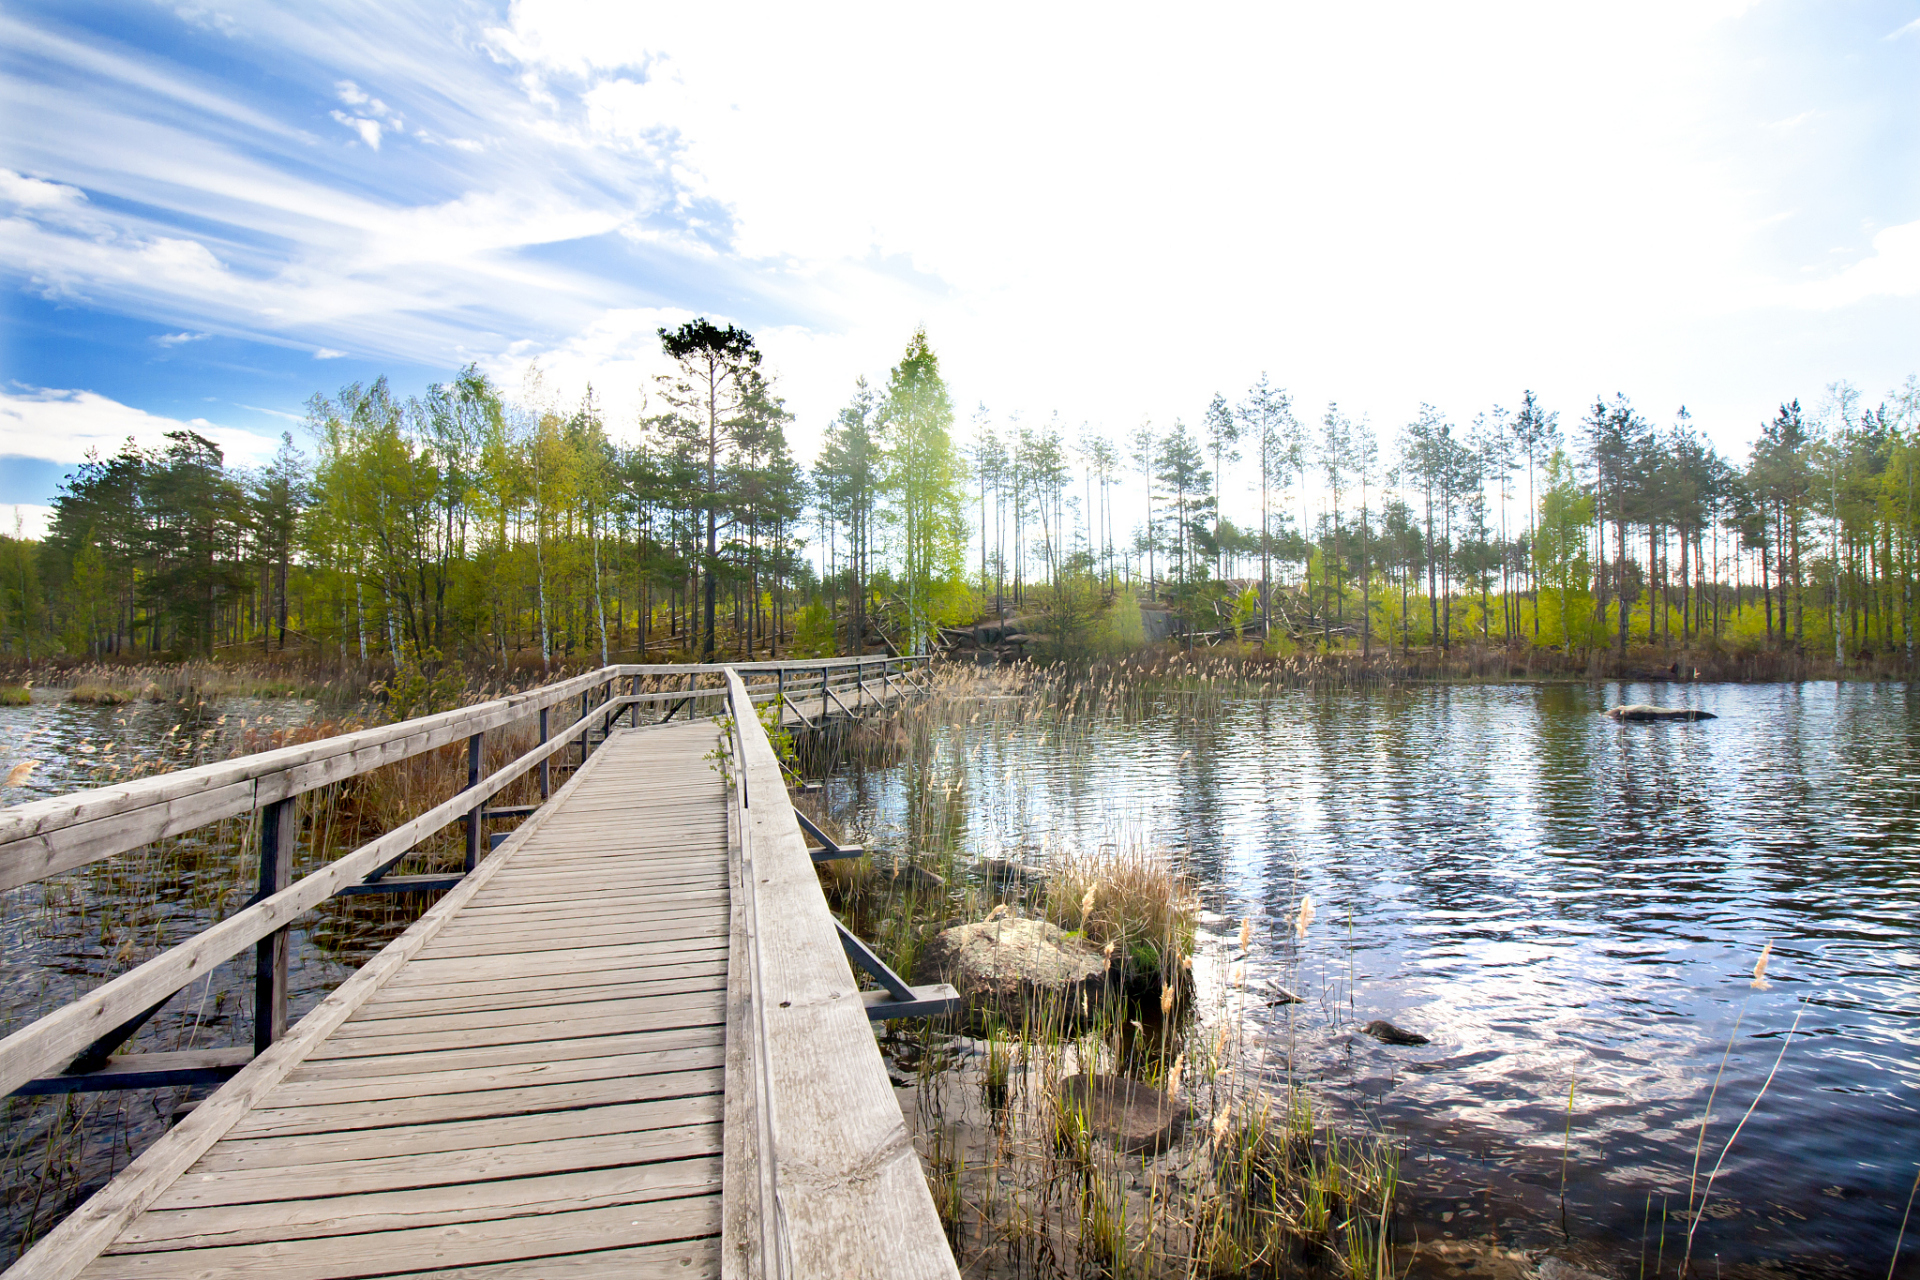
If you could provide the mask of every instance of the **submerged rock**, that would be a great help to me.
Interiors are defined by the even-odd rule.
[[[1673,708],[1659,707],[1647,704],[1633,704],[1607,709],[1604,714],[1618,721],[1694,721],[1717,719],[1713,713],[1687,708]]]
[[[1062,1080],[1056,1094],[1057,1105],[1084,1114],[1089,1132],[1110,1140],[1117,1149],[1128,1154],[1160,1154],[1179,1135],[1184,1109],[1164,1092],[1122,1076],[1080,1074]]]
[[[924,947],[916,965],[916,982],[951,982],[976,1016],[991,1012],[1010,1023],[1021,1024],[1042,1013],[1052,1013],[1068,1024],[1084,1018],[1103,993],[1108,980],[1108,959],[1099,949],[1043,920],[997,910],[991,919],[944,929]]]
[[[1375,1020],[1366,1024],[1362,1029],[1364,1033],[1386,1044],[1399,1045],[1424,1045],[1430,1043],[1429,1039],[1423,1035],[1400,1028],[1385,1020]]]

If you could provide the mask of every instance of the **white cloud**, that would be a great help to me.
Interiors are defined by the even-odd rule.
[[[27,177],[8,169],[0,168],[0,199],[20,210],[42,214],[57,210],[72,210],[86,203],[86,196],[80,189],[64,184]]]
[[[1091,21],[1067,10],[841,10],[830,16],[768,4],[722,25],[699,13],[568,0],[514,0],[505,21],[483,33],[407,5],[366,9],[349,39],[335,19],[288,7],[247,12],[247,36],[263,54],[292,49],[326,76],[269,120],[236,88],[0,20],[0,34],[126,97],[0,83],[0,104],[49,123],[15,143],[0,258],[45,293],[87,299],[176,328],[450,367],[475,359],[513,383],[531,357],[573,398],[588,379],[629,418],[657,358],[653,327],[702,309],[759,334],[806,440],[842,401],[857,372],[882,377],[916,324],[927,325],[961,404],[1104,421],[1110,429],[1197,412],[1216,388],[1232,395],[1265,368],[1309,404],[1335,397],[1388,432],[1426,398],[1459,415],[1532,384],[1564,409],[1617,385],[1651,408],[1686,400],[1705,420],[1749,421],[1750,402],[1792,391],[1752,333],[1871,297],[1911,297],[1906,243],[1896,236],[1822,286],[1782,285],[1807,274],[1768,249],[1788,235],[1750,177],[1794,146],[1821,150],[1849,115],[1814,96],[1772,91],[1736,111],[1723,89],[1758,63],[1727,37],[1744,4],[1345,8],[1247,7]],[[1864,183],[1787,184],[1810,205]],[[443,142],[414,165],[393,164],[407,137]],[[363,147],[309,145],[336,123]],[[1726,160],[1745,137],[1749,169]]]
[[[80,463],[90,450],[106,457],[118,452],[129,437],[142,447],[159,447],[168,431],[191,430],[219,445],[230,463],[249,465],[265,460],[277,446],[274,440],[239,429],[216,425],[203,418],[183,420],[155,415],[90,391],[30,387],[15,383],[0,389],[0,455],[13,455],[64,463]]]
[[[1796,301],[1816,308],[1833,309],[1877,297],[1908,297],[1920,295],[1920,220],[1883,229],[1872,240],[1873,253],[1830,278],[1795,289]]]
[[[330,360],[344,357],[347,353],[340,350],[324,347],[315,349],[314,358],[318,360]]]
[[[352,116],[338,110],[334,110],[330,112],[333,119],[357,132],[360,138],[370,149],[379,150],[381,141],[381,125],[379,121],[362,117]]]
[[[164,348],[171,348],[206,339],[211,335],[203,332],[181,332],[155,336],[152,340],[158,345]]]
[[[54,509],[49,505],[13,503],[0,505],[0,531],[10,536],[42,541],[49,533]]]

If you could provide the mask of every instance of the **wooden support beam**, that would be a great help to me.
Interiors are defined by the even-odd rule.
[[[263,1052],[285,1033],[287,1022],[290,937],[284,926],[256,942],[254,1053]],[[263,901],[288,888],[297,847],[299,823],[297,798],[290,798],[271,803],[261,811],[259,889],[255,902]]]

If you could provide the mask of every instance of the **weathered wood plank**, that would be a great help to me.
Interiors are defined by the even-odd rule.
[[[644,1029],[652,1014],[693,1010],[709,1012],[723,1007],[724,998],[717,984],[708,983],[704,987],[686,992],[506,1010],[494,1009],[454,1013],[427,1012],[399,1018],[355,1019],[344,1025],[335,1036],[367,1040],[385,1037],[406,1040],[438,1033],[468,1030],[501,1030],[523,1026],[540,1030],[602,1023],[638,1022],[634,1029]]]
[[[380,1155],[379,1134],[358,1135],[346,1159],[294,1159],[282,1154],[276,1164],[243,1169],[196,1171],[155,1204],[157,1208],[180,1208],[292,1198],[368,1193],[404,1187],[448,1186],[471,1182],[618,1167],[719,1153],[720,1125],[705,1119],[704,1108],[697,1124],[503,1145],[488,1139],[479,1145],[421,1154]],[[304,1136],[273,1141],[272,1146],[304,1148],[321,1140]],[[343,1144],[338,1136],[319,1149],[338,1148]]]
[[[248,1118],[247,1137],[265,1137],[370,1130],[454,1120],[527,1115],[574,1108],[712,1095],[712,1118],[720,1118],[719,1095],[724,1086],[722,1069],[711,1069],[624,1075],[601,1079],[449,1094],[434,1093],[319,1104],[256,1109]]]
[[[544,1041],[562,1036],[579,1039],[634,1033],[642,1028],[651,1031],[722,1024],[724,1020],[723,1002],[717,999],[692,1008],[656,1011],[637,1021],[634,1015],[576,1020],[556,1019],[540,1024],[416,1033],[408,1047],[411,1053]],[[392,1037],[374,1036],[334,1037],[327,1042],[324,1053],[314,1052],[313,1061],[392,1054]]]
[[[623,999],[709,990],[726,977],[724,961],[702,965],[672,966],[689,972],[647,980],[633,980],[633,975],[597,973],[564,979],[545,979],[543,984],[517,990],[486,983],[477,991],[412,1000],[400,998],[403,992],[384,1000],[370,1001],[361,1011],[355,1025],[392,1018],[409,1018],[425,1014],[499,1010],[504,1011],[543,1006],[558,1008],[607,999]]]
[[[639,972],[623,970],[575,972],[551,975],[519,974],[510,969],[472,981],[460,981],[456,974],[430,980],[404,981],[405,973],[392,980],[390,993],[382,991],[393,1002],[465,998],[482,991],[495,990],[504,994],[552,992],[561,989],[582,989],[605,984],[642,984],[678,981],[696,973],[724,972],[725,956],[711,955],[647,966]]]
[[[644,1212],[620,1206],[453,1225],[329,1237],[323,1250],[299,1241],[103,1256],[81,1274],[89,1280],[159,1280],[163,1277],[191,1276],[198,1280],[318,1280],[322,1277],[391,1274],[424,1267],[442,1268],[538,1258],[557,1249],[603,1249],[706,1237],[718,1232],[719,1197],[707,1195],[648,1203]]]
[[[721,1270],[711,1240],[644,1246],[629,1249],[570,1254],[526,1261],[412,1273],[420,1280],[717,1280]]]
[[[273,1105],[280,1108],[415,1097],[429,1089],[438,1094],[456,1094],[549,1084],[563,1084],[723,1067],[723,1034],[714,1032],[709,1043],[695,1047],[633,1054],[438,1071],[426,1082],[419,1073],[364,1075],[332,1079],[316,1078],[288,1079],[273,1094]]]
[[[299,1079],[357,1079],[368,1073],[384,1076],[516,1066],[521,1064],[548,1065],[677,1050],[720,1042],[721,1030],[716,1027],[692,1027],[615,1036],[555,1040],[473,1048],[324,1060],[309,1060],[298,1069]]]
[[[143,1215],[114,1245],[115,1254],[304,1239],[542,1214],[715,1193],[721,1188],[721,1160],[708,1156],[650,1164],[438,1188],[221,1206],[217,1209],[157,1210]]]

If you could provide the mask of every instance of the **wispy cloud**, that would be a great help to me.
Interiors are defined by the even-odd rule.
[[[181,332],[157,335],[151,340],[163,348],[175,348],[189,343],[207,339],[210,335],[203,332]]]
[[[347,353],[343,351],[326,347],[320,347],[314,351],[314,360],[327,360],[343,358]]]
[[[231,461],[249,465],[270,456],[276,442],[251,432],[215,424],[203,418],[183,420],[152,414],[90,391],[23,386],[16,383],[0,390],[0,454],[41,459],[62,463],[80,463],[91,450],[105,457],[117,452],[129,438],[142,447],[157,447],[169,431],[194,430],[221,447]]]

